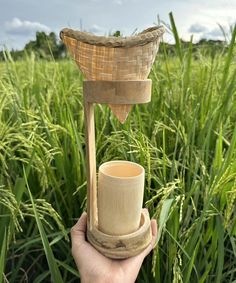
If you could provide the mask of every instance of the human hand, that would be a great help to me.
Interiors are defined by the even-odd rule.
[[[104,256],[100,253],[88,242],[86,240],[87,214],[84,212],[76,224],[72,227],[71,231],[72,247],[72,254],[80,273],[82,283],[125,283],[134,283],[137,277],[143,261],[144,259],[150,252],[155,246],[157,238],[157,224],[156,220],[151,220],[152,240],[150,244],[143,252],[138,255],[124,260],[110,259]]]

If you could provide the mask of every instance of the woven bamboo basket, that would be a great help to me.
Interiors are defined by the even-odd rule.
[[[65,28],[60,32],[60,36],[67,48],[70,54],[77,64],[87,80],[143,80],[147,79],[159,48],[160,41],[164,31],[164,27],[151,27],[134,36],[128,37],[112,37],[96,36],[86,32],[76,31],[71,29]],[[128,104],[122,105],[109,105],[111,109],[121,123],[124,123],[132,106]]]

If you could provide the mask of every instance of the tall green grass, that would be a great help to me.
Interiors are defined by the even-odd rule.
[[[152,103],[135,106],[125,124],[121,125],[106,106],[96,106],[95,118],[96,126],[97,166],[105,161],[115,159],[124,159],[138,162],[145,167],[146,175],[145,206],[149,209],[151,216],[159,220],[159,243],[153,254],[146,259],[136,282],[233,282],[236,278],[236,79],[235,42],[236,28],[233,32],[230,45],[224,52],[214,53],[210,56],[200,49],[193,53],[191,42],[188,49],[183,49],[172,16],[171,18],[172,28],[177,42],[175,55],[168,55],[164,44],[162,52],[157,58],[150,75],[153,81]],[[23,62],[14,62],[8,52],[5,63],[0,64],[0,250],[0,282],[78,282],[79,275],[70,252],[69,231],[86,206],[86,181],[84,119],[82,100],[82,77],[74,63],[70,61],[54,62],[35,61],[34,54],[28,55]]]

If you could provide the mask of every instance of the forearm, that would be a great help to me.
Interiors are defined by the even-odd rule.
[[[107,281],[106,279],[98,278],[91,278],[81,277],[81,283],[111,283],[111,281]]]
[[[81,278],[81,283],[103,283],[103,280],[92,280],[87,278],[86,280],[86,278],[84,279]]]
[[[97,276],[90,276],[86,275],[86,276],[81,275],[81,283],[125,283],[134,283],[135,281],[136,280],[131,280],[131,281],[126,278],[122,278],[114,273],[112,274],[110,274],[110,276],[105,275]]]

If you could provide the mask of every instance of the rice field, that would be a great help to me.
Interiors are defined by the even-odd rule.
[[[176,43],[175,54],[168,55],[164,45],[153,66],[150,77],[153,81],[152,102],[146,105],[138,105],[133,108],[125,125],[120,124],[107,106],[97,105],[95,113],[96,131],[97,166],[106,161],[120,159],[138,162],[145,168],[146,176],[144,206],[148,208],[151,216],[159,221],[159,242],[154,252],[147,257],[141,269],[137,282],[182,282],[187,283],[236,282],[236,100],[236,50],[235,45],[236,29],[233,30],[231,44],[221,52],[210,54],[199,48],[195,53],[190,42],[187,49],[181,46],[177,32],[175,32]],[[86,179],[84,117],[82,98],[82,76],[72,60],[57,61],[36,61],[33,53],[26,56],[23,61],[14,62],[8,52],[5,62],[0,64],[0,276],[0,282],[35,282],[79,282],[79,275],[71,255],[69,235],[70,229],[86,208]]]

